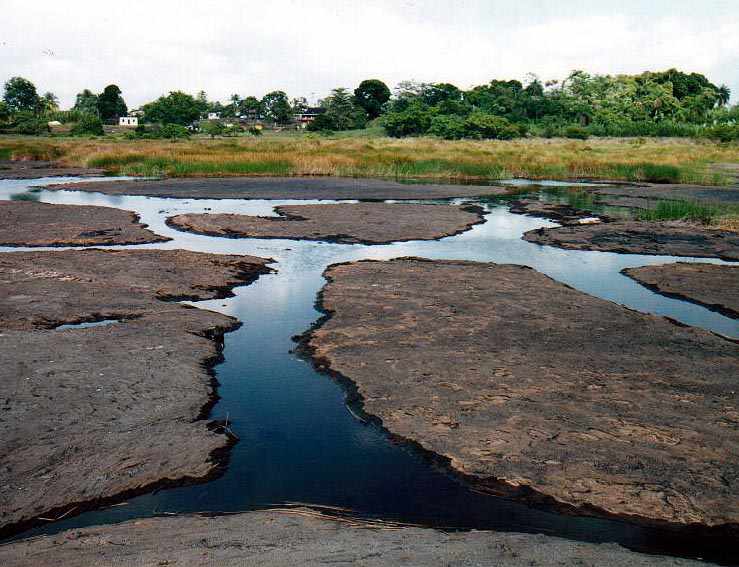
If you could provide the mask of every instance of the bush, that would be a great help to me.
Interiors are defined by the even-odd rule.
[[[464,120],[465,137],[480,139],[513,139],[522,135],[522,131],[518,126],[514,125],[506,119],[501,117],[481,112],[473,112]]]
[[[589,137],[589,133],[585,128],[578,126],[570,126],[565,129],[564,134],[566,138],[574,139],[587,140]]]
[[[434,117],[431,121],[431,125],[428,131],[429,134],[451,140],[461,139],[466,136],[465,120],[461,117],[454,115],[440,115]]]
[[[739,141],[739,124],[720,124],[706,129],[703,135],[708,138],[718,140],[725,143],[735,141]]]
[[[23,135],[41,135],[49,132],[49,127],[47,121],[30,112],[18,112],[15,117],[15,124],[12,130],[15,133]]]
[[[181,139],[190,137],[190,133],[185,127],[178,124],[169,123],[164,125],[157,131],[157,137],[161,138],[172,139]]]
[[[432,112],[426,107],[419,104],[415,104],[402,111],[398,112],[389,112],[383,117],[382,124],[389,136],[396,137],[402,137],[427,133],[431,125],[432,117]]]
[[[253,126],[248,129],[248,133],[254,136],[261,136],[263,132],[261,127]]]
[[[104,133],[102,121],[96,116],[88,114],[84,114],[80,120],[74,124],[71,130],[71,134],[76,136],[81,135],[103,135]]]

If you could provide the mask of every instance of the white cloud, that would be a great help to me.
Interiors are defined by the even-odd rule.
[[[231,93],[262,95],[269,90],[282,89],[292,96],[322,96],[335,86],[354,87],[362,78],[378,77],[393,85],[404,79],[453,82],[465,88],[495,78],[518,77],[533,71],[543,78],[560,78],[574,68],[603,73],[635,72],[673,67],[705,73],[714,82],[727,84],[739,95],[739,11],[732,1],[703,2],[655,0],[649,3],[627,0],[620,3],[577,0],[554,2],[531,0],[516,3],[475,0],[397,1],[385,0],[325,0],[319,3],[294,0],[196,2],[167,0],[147,3],[137,2],[105,12],[105,4],[84,0],[71,0],[50,5],[16,0],[3,0],[4,21],[0,29],[0,82],[16,74],[31,78],[41,91],[53,90],[67,106],[84,87],[99,91],[111,81],[120,85],[130,106],[138,105],[170,90],[207,91],[211,97],[225,100]]]

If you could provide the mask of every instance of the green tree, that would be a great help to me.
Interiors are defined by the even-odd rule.
[[[276,123],[283,125],[289,123],[292,117],[292,113],[288,98],[285,92],[281,91],[274,91],[265,95],[261,101],[266,117]]]
[[[76,100],[73,109],[84,113],[98,115],[98,96],[89,89],[85,89],[76,95]]]
[[[377,79],[369,79],[361,82],[359,86],[354,91],[355,100],[357,105],[364,109],[369,119],[377,118],[382,112],[384,105],[390,100],[391,92],[385,83]]]
[[[208,135],[212,138],[214,138],[225,133],[226,129],[225,125],[221,122],[217,120],[209,120],[201,122],[200,128],[202,132]]]
[[[9,107],[4,101],[0,101],[0,122],[4,122],[6,121],[10,118],[11,112]]]
[[[102,121],[98,116],[90,114],[84,114],[82,118],[72,127],[71,132],[72,135],[103,135],[104,133]]]
[[[117,119],[121,116],[125,116],[127,112],[127,108],[121,93],[121,89],[116,85],[112,84],[105,87],[103,91],[98,97],[98,109],[101,120]]]
[[[409,103],[407,107],[401,111],[395,111],[386,113],[382,118],[382,124],[388,134],[393,137],[402,137],[423,134],[429,130],[434,113],[428,106],[417,100]]]
[[[21,111],[34,112],[38,109],[39,101],[39,97],[35,85],[30,81],[21,77],[13,77],[6,82],[4,86],[4,94],[3,99],[12,112],[17,112]]]
[[[309,130],[335,130],[339,131],[346,130],[364,128],[366,125],[366,116],[364,110],[355,104],[354,99],[350,93],[344,88],[338,88],[333,90],[331,94],[323,100],[321,105],[324,110],[309,126]]]
[[[161,97],[155,101],[147,104],[142,107],[146,122],[158,122],[164,124],[178,124],[186,126],[197,120],[201,116],[202,101],[197,100],[190,95],[180,91],[174,91],[165,96]]]
[[[727,85],[723,84],[718,87],[717,93],[717,98],[718,106],[723,107],[727,105],[730,101],[731,91]]]
[[[260,100],[253,96],[249,96],[241,100],[240,105],[240,113],[251,119],[259,119],[264,113],[264,106]]]
[[[44,94],[39,100],[39,110],[42,112],[51,112],[59,110],[58,99],[55,94],[49,91]]]

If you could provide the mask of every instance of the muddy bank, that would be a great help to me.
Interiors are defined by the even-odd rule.
[[[528,497],[539,495],[587,512],[592,510],[649,521],[714,526],[739,523],[739,414],[736,410],[736,377],[739,372],[739,346],[704,331],[678,326],[662,318],[640,314],[571,289],[527,267],[455,261],[404,259],[384,262],[370,261],[331,266],[321,305],[331,316],[306,338],[316,363],[354,382],[367,414],[379,417],[387,430],[449,460],[451,466],[482,490]]]
[[[5,253],[0,256],[0,333],[3,346],[3,363],[0,367],[0,533],[8,534],[29,524],[83,511],[101,500],[187,479],[202,479],[213,474],[230,439],[214,431],[204,419],[215,398],[213,377],[207,368],[218,360],[222,335],[238,323],[234,318],[161,300],[180,297],[211,298],[227,295],[233,286],[247,282],[266,270],[263,258],[224,256],[182,251],[83,251]],[[54,330],[57,325],[113,318],[119,322],[103,326]]]
[[[73,167],[66,167],[52,161],[20,160],[15,161],[7,160],[0,160],[0,179],[33,179],[49,177],[69,176],[80,177],[88,177],[101,176],[105,174],[104,169]]]
[[[677,221],[654,222],[624,221],[601,224],[536,229],[525,233],[523,239],[530,242],[574,250],[591,250],[634,254],[721,258],[725,260],[739,261],[739,233],[712,229]]]
[[[327,241],[342,243],[382,244],[399,241],[436,239],[466,231],[474,225],[484,221],[482,208],[469,206],[368,203],[353,204],[311,205],[284,206],[274,208],[281,217],[263,217],[233,214],[185,214],[167,218],[167,224],[180,230],[206,235],[250,238],[278,238]]]
[[[0,201],[0,246],[78,246],[140,244],[172,240],[156,234],[146,229],[146,225],[139,223],[139,218],[135,213],[114,208],[97,206],[57,205],[37,202],[19,201]]]
[[[66,189],[102,193],[110,195],[133,195],[172,198],[215,199],[325,199],[330,200],[353,199],[383,200],[388,199],[406,200],[425,199],[438,199],[506,194],[508,190],[501,187],[465,185],[405,184],[389,180],[325,177],[234,177],[230,178],[182,178],[154,180],[95,182],[84,184],[63,184],[51,186],[50,190],[62,190]]]
[[[628,268],[621,272],[660,294],[694,302],[733,318],[739,318],[739,267],[734,266],[688,263],[676,263],[672,264]]]
[[[545,218],[566,225],[590,224],[600,222],[609,222],[611,219],[604,215],[596,214],[591,211],[574,207],[566,204],[546,202],[534,199],[520,199],[510,203],[510,212],[540,218]]]
[[[240,567],[247,565],[289,566],[300,565],[357,565],[368,566],[405,565],[423,567],[431,565],[490,565],[513,567],[586,565],[591,566],[697,566],[703,563],[683,559],[650,556],[631,552],[614,544],[595,544],[575,542],[542,535],[477,531],[449,533],[428,529],[372,524],[355,520],[330,518],[307,509],[291,509],[253,512],[214,517],[184,516],[139,520],[111,526],[92,527],[34,539],[0,547],[0,562],[7,567],[61,567],[167,565],[214,565]]]

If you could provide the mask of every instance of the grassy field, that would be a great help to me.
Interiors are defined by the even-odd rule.
[[[55,159],[68,165],[102,167],[112,173],[145,176],[315,175],[485,181],[514,177],[560,179],[584,178],[722,185],[727,180],[707,166],[713,162],[739,163],[739,144],[723,145],[707,141],[636,139],[594,139],[586,141],[555,139],[533,139],[509,141],[446,141],[430,138],[391,139],[372,131],[348,133],[330,138],[307,134],[271,134],[259,138],[247,137],[180,141],[65,138],[0,138],[0,157]]]

